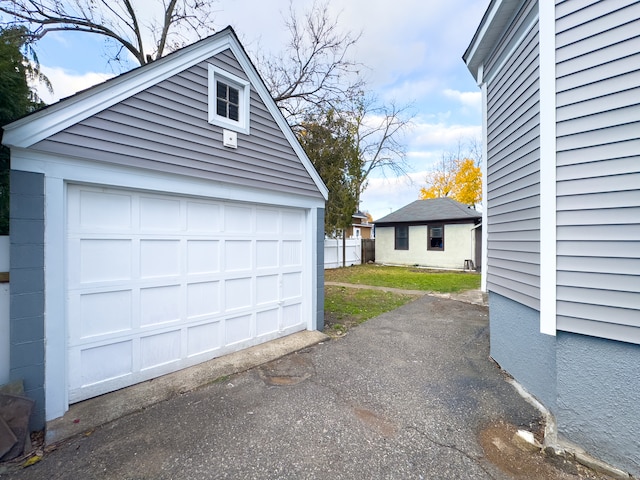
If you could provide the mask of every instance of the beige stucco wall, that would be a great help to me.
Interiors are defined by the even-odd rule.
[[[451,224],[445,226],[444,238],[445,246],[444,251],[427,250],[427,225],[409,226],[409,250],[395,250],[394,227],[376,227],[375,259],[377,263],[384,263],[404,265],[414,265],[443,268],[463,269],[465,259],[471,259],[475,261],[475,236],[472,230],[473,224]]]

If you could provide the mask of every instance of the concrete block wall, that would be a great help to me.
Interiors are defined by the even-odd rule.
[[[44,175],[35,173],[12,170],[10,180],[10,275],[11,281],[10,304],[10,364],[9,377],[11,381],[20,380],[24,382],[25,394],[36,402],[30,424],[31,430],[39,430],[45,427],[45,359],[44,314],[45,293],[44,288],[44,210],[45,206],[44,183]]]

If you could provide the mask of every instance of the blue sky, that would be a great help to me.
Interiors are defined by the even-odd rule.
[[[404,138],[407,145],[409,176],[397,178],[377,172],[371,178],[367,189],[362,196],[361,209],[379,218],[415,200],[426,173],[445,150],[453,150],[458,142],[481,137],[481,113],[480,92],[461,59],[490,0],[340,0],[331,0],[330,8],[334,14],[339,14],[339,23],[343,29],[363,33],[351,56],[366,66],[365,72],[370,90],[381,100],[413,105],[413,125]],[[108,63],[104,41],[97,36],[68,32],[58,32],[46,36],[36,47],[43,69],[53,83],[54,96],[42,95],[48,103],[67,96],[118,73],[118,69]],[[289,0],[219,0],[216,5],[216,30],[231,24],[250,53],[258,49],[276,52],[288,41],[282,20],[289,8]],[[295,0],[295,10],[308,8],[314,0]]]

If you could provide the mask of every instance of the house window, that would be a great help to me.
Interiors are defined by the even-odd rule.
[[[395,250],[408,250],[409,248],[408,226],[395,226]]]
[[[428,228],[428,250],[435,250],[444,251],[444,225],[429,225]]]
[[[242,133],[249,134],[250,94],[250,82],[224,71],[212,65],[209,65],[209,80],[208,84],[209,94],[209,101],[208,122],[215,125],[231,130]]]
[[[221,81],[216,81],[216,96],[217,100],[216,105],[216,114],[234,121],[239,121],[239,90]]]

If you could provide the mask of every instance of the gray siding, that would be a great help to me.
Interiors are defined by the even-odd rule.
[[[557,285],[557,329],[640,344],[640,86],[640,3],[630,0],[611,0],[607,2],[570,1],[558,2],[556,12],[557,98]]]
[[[10,380],[23,380],[26,395],[36,402],[30,420],[30,430],[41,430],[45,424],[45,380],[44,273],[44,175],[20,171],[12,170],[10,182],[10,218],[11,241],[10,270],[11,279],[10,290]]]
[[[539,309],[540,209],[539,123],[538,38],[537,20],[532,29],[526,30],[537,12],[537,3],[530,1],[519,11],[517,19],[487,63],[484,77],[491,78],[487,86],[487,113],[488,117],[487,136],[488,163],[487,172],[488,244],[487,289],[534,309]],[[506,55],[515,47],[512,55]]]
[[[238,150],[226,148],[222,146],[222,128],[208,123],[207,118],[208,63],[212,64],[239,77],[247,79],[232,52],[228,50],[125,100],[34,145],[34,149],[117,164],[134,166],[154,170],[209,179],[226,183],[317,197],[322,195],[255,90],[251,89],[250,135],[238,134]]]

